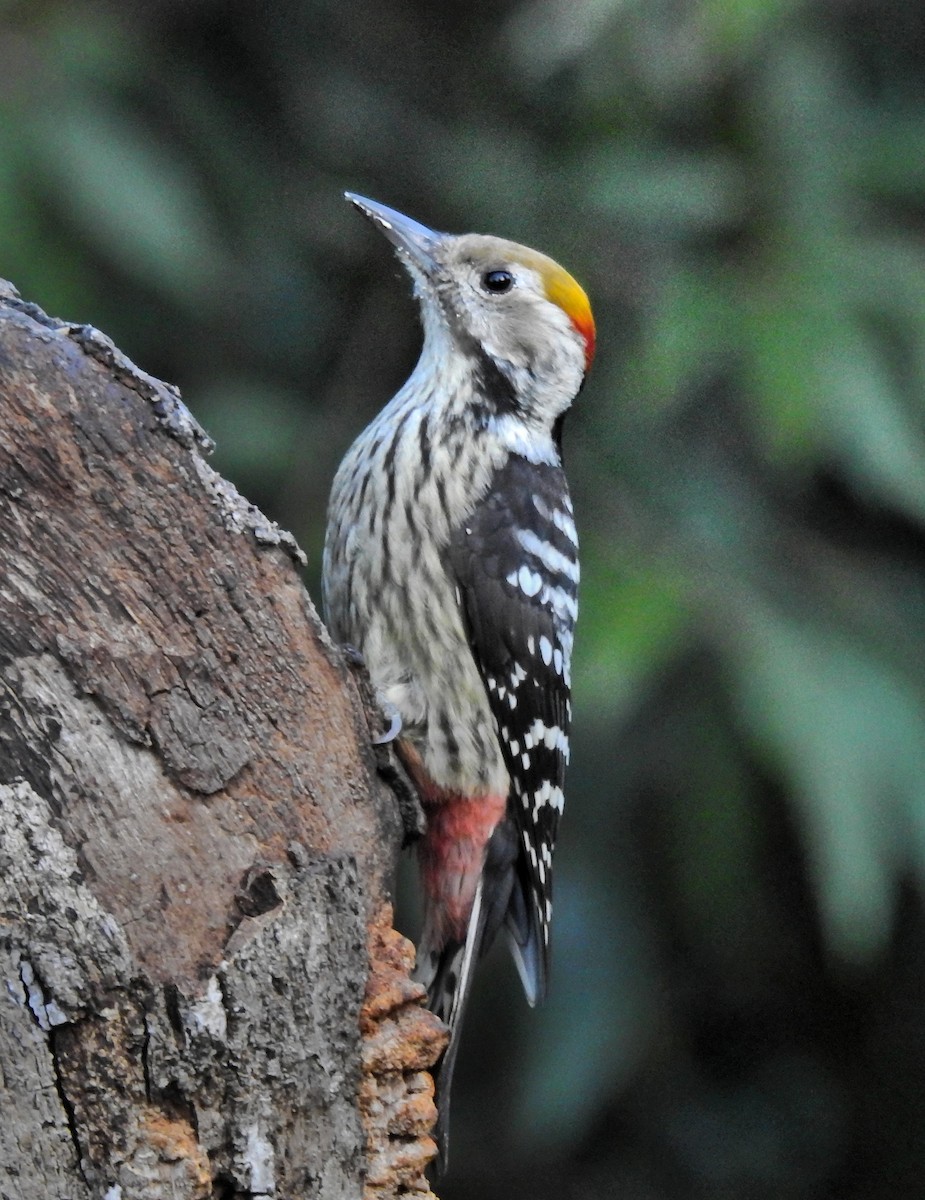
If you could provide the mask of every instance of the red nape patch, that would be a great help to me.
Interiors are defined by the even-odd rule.
[[[589,311],[580,318],[575,315],[571,315],[572,324],[583,339],[585,347],[585,367],[586,373],[590,368],[594,358],[596,346],[596,331],[593,319]]]
[[[486,846],[506,807],[506,796],[465,797],[430,786],[426,793],[422,790],[427,820],[427,830],[419,846],[419,858],[423,885],[431,911],[439,912],[445,922],[444,936],[460,941],[464,941],[477,885],[483,866]]]

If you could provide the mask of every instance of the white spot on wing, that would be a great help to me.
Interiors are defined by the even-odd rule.
[[[533,503],[538,513],[543,519],[550,522],[558,529],[577,547],[578,543],[577,533],[571,513],[571,504],[567,496],[562,496],[562,502],[568,511],[563,511],[546,503],[543,497],[539,495],[533,495]]]
[[[531,597],[535,596],[542,589],[543,581],[539,574],[531,570],[525,565],[521,565],[518,572],[518,583],[520,588],[526,596]]]
[[[539,537],[533,530],[521,529],[517,531],[517,539],[526,551],[541,562],[545,570],[552,575],[561,575],[577,584],[579,580],[580,570],[577,560],[564,554],[548,542]]]
[[[578,543],[577,531],[573,519],[568,515],[557,510],[553,515],[553,521],[557,528],[577,547]]]
[[[556,617],[563,623],[563,631],[572,627],[577,619],[578,608],[577,601],[574,596],[564,589],[554,584],[547,584],[543,589],[541,603],[551,608]]]

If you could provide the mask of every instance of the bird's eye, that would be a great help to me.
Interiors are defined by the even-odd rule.
[[[485,290],[493,294],[502,294],[508,292],[514,284],[514,277],[510,271],[502,269],[487,271],[482,278],[482,284]]]

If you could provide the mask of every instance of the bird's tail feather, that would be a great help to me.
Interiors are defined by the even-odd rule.
[[[482,901],[483,884],[481,879],[477,886],[471,915],[464,942],[450,941],[441,946],[433,946],[426,922],[414,976],[427,988],[428,1006],[450,1030],[449,1042],[434,1073],[435,1095],[438,1117],[435,1134],[438,1147],[437,1172],[443,1175],[448,1165],[448,1139],[451,1085],[466,1006],[474,975],[475,966],[481,954],[485,931],[484,911]]]
[[[441,1174],[446,1170],[448,1159],[448,1136],[451,1086],[464,1016],[477,962],[491,945],[500,927],[506,923],[509,929],[515,958],[529,998],[536,994],[536,968],[529,938],[525,940],[521,932],[524,926],[514,911],[516,835],[510,822],[504,819],[494,830],[488,846],[482,871],[477,885],[464,940],[447,939],[445,930],[435,914],[426,914],[414,977],[427,988],[428,1006],[450,1029],[450,1039],[434,1075],[438,1118],[436,1132],[438,1147],[437,1171]]]
[[[543,940],[543,930],[532,909],[528,907],[527,897],[530,893],[529,884],[519,879],[511,889],[503,921],[510,948],[528,1002],[532,1008],[545,999],[547,987],[548,961],[548,952]]]

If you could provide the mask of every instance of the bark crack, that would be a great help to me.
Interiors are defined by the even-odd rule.
[[[78,1130],[79,1125],[75,1108],[68,1094],[60,1060],[61,1051],[59,1044],[63,1031],[60,1026],[50,1030],[47,1035],[48,1045],[54,1077],[55,1086],[65,1117],[68,1133],[75,1152],[75,1164],[78,1175],[87,1188],[91,1188],[91,1182],[84,1169],[84,1157]]]
[[[147,1013],[143,1013],[144,1031],[141,1047],[140,1056],[144,1089],[146,1100],[151,1104],[154,1090],[152,1083],[150,1064],[151,1029]]]

